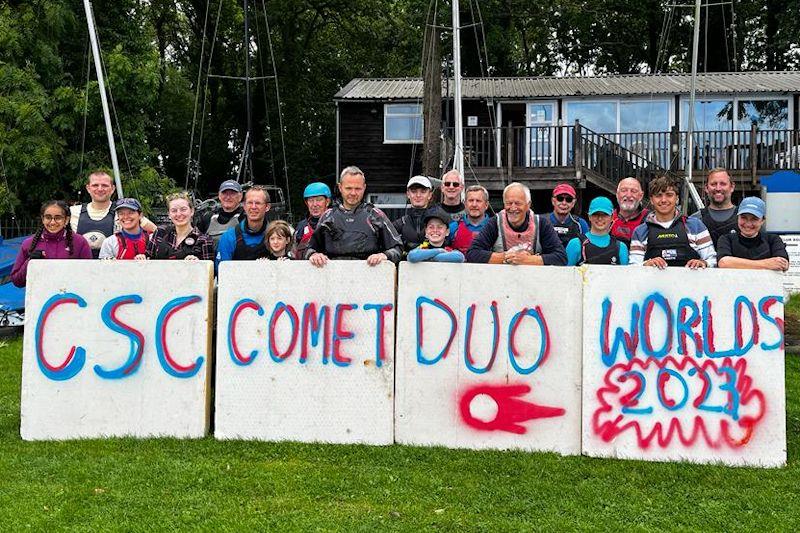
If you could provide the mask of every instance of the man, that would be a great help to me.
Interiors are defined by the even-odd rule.
[[[578,266],[585,264],[628,265],[628,250],[627,246],[610,235],[611,218],[614,206],[609,198],[600,196],[593,199],[589,206],[588,213],[591,226],[589,231],[582,238],[577,237],[570,241],[566,248],[567,262],[568,266]]]
[[[465,198],[466,212],[458,222],[452,238],[452,247],[458,250],[465,254],[470,247],[475,236],[479,234],[490,218],[486,213],[489,206],[489,193],[483,186],[477,185],[472,185],[466,189]]]
[[[305,257],[315,266],[322,267],[331,259],[365,259],[371,267],[387,260],[397,263],[402,256],[402,242],[394,227],[383,212],[363,200],[366,189],[365,175],[358,167],[350,166],[342,170],[338,187],[341,195],[341,201],[323,214],[311,238]]]
[[[422,176],[414,176],[408,181],[406,194],[410,205],[403,216],[393,222],[394,227],[400,236],[403,244],[404,252],[407,253],[421,244],[425,237],[425,227],[423,219],[430,204],[433,194],[433,187],[429,178]]]
[[[649,194],[652,212],[647,215],[645,222],[636,228],[633,232],[630,249],[630,264],[641,265],[663,269],[669,266],[683,266],[693,269],[699,269],[716,266],[716,253],[708,231],[700,219],[683,217],[676,208],[679,192],[679,185],[667,176],[662,176],[651,181],[649,185]]]
[[[237,225],[244,217],[244,210],[241,203],[243,197],[242,186],[236,180],[224,180],[220,186],[218,191],[219,207],[212,212],[207,212],[197,221],[196,225],[200,232],[209,235],[213,240],[215,245],[217,245],[222,235],[229,229]]]
[[[110,199],[116,190],[112,178],[104,171],[94,171],[88,175],[86,189],[91,198],[91,203],[70,206],[70,224],[74,232],[82,235],[88,242],[94,258],[98,258],[103,241],[121,229],[117,214],[112,208],[114,203]],[[145,217],[141,218],[141,227],[148,232],[154,232],[157,226]]]
[[[536,216],[531,209],[531,197],[529,187],[516,182],[507,186],[503,192],[504,209],[489,220],[481,231],[474,239],[470,248],[467,252],[467,261],[473,263],[507,264],[518,265],[566,265],[566,255],[557,234],[550,223],[548,217]]]
[[[738,232],[721,234],[717,249],[718,264],[720,268],[761,269],[780,271],[786,271],[789,267],[788,255],[783,240],[777,235],[766,233],[761,230],[765,220],[766,206],[763,200],[757,197],[747,197],[742,200],[737,211],[737,220]]]
[[[442,199],[440,205],[451,217],[451,221],[458,222],[465,212],[465,207],[461,197],[464,186],[463,178],[458,170],[453,169],[445,173],[442,177],[441,191]]]
[[[738,220],[736,207],[731,200],[735,186],[726,169],[722,168],[714,168],[709,172],[705,187],[708,202],[708,206],[693,214],[692,216],[700,219],[707,228],[711,236],[714,245],[716,248],[720,236],[727,233],[736,233]]]
[[[247,190],[244,196],[244,219],[238,224],[228,229],[220,238],[217,248],[215,263],[218,267],[220,262],[231,260],[254,260],[267,257],[269,253],[269,249],[265,239],[265,232],[267,225],[266,215],[270,208],[270,199],[268,191],[263,186],[255,185]]]
[[[330,188],[326,184],[319,182],[313,182],[306,186],[304,193],[304,202],[308,210],[308,217],[300,221],[295,230],[294,235],[294,244],[292,254],[293,259],[304,259],[306,250],[313,234],[322,215],[329,207],[332,195]]]
[[[644,195],[644,192],[641,184],[638,179],[631,177],[622,179],[618,184],[616,194],[618,209],[613,212],[612,217],[611,236],[622,242],[629,246],[633,230],[643,222],[649,211],[641,206]]]
[[[551,201],[553,209],[549,216],[549,220],[558,235],[561,242],[564,247],[574,238],[580,238],[589,231],[589,225],[583,218],[574,216],[571,212],[575,205],[577,196],[574,188],[565,182],[556,186],[552,193]]]

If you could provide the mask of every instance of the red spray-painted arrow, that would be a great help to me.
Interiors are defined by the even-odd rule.
[[[459,402],[460,413],[463,420],[468,426],[481,431],[504,431],[517,434],[523,434],[527,433],[527,428],[519,423],[532,419],[545,418],[562,416],[566,411],[562,408],[538,405],[518,398],[527,394],[532,390],[528,384],[508,385],[492,385],[482,384],[471,388],[464,392]],[[479,395],[487,395],[497,404],[497,413],[495,418],[488,422],[475,418],[470,411],[471,402]]]

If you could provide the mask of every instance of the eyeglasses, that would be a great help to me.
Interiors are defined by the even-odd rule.
[[[459,182],[443,182],[443,185],[446,187],[456,188],[461,186],[461,183]]]
[[[575,200],[572,196],[566,195],[559,195],[555,197],[558,203],[559,202],[563,202],[570,203]]]
[[[42,216],[42,217],[44,221],[49,222],[53,221],[58,222],[63,222],[66,218],[65,216],[61,215],[52,215],[46,214]]]

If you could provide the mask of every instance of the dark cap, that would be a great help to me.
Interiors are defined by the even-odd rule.
[[[122,198],[118,199],[114,207],[114,211],[124,208],[130,209],[138,212],[142,212],[142,207],[140,203],[137,199],[133,198]]]
[[[423,222],[426,226],[431,219],[438,219],[442,221],[445,225],[449,225],[451,219],[450,215],[439,206],[435,206],[428,209],[425,213],[423,218]]]
[[[243,190],[241,184],[234,180],[227,180],[222,182],[219,188],[219,193],[227,190],[232,190],[241,194]]]

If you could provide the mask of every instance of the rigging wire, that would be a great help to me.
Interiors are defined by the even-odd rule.
[[[192,170],[193,164],[192,156],[194,151],[194,138],[196,126],[197,113],[199,102],[201,81],[206,41],[206,33],[211,2],[207,0],[206,7],[201,44],[201,53],[198,68],[198,72],[196,84],[196,91],[194,103],[192,123],[190,138],[189,154],[187,160],[187,165],[184,189],[188,190],[189,178]]]
[[[122,129],[117,112],[115,104],[110,80],[106,66],[104,57],[98,35],[98,50],[100,50],[100,57],[101,65],[106,81],[106,85],[108,92],[108,98],[113,115],[119,141],[123,154],[127,168],[128,174],[131,179],[130,183],[134,191],[135,196],[139,198],[139,192],[135,180],[133,180],[133,174],[125,145]]]
[[[430,0],[428,4],[423,32],[423,43],[420,62],[422,66],[422,75],[424,81],[425,72],[426,58],[430,57],[432,51],[436,45],[434,39],[437,35],[436,31],[438,28],[437,24],[438,18],[438,0]],[[410,178],[414,173],[414,168],[416,160],[417,143],[413,143],[411,147],[408,175]],[[424,82],[423,80],[423,96],[415,98],[415,103],[423,108],[424,104]],[[441,129],[441,119],[440,119],[438,128]],[[441,153],[436,157],[441,160]],[[424,123],[423,125],[423,142],[424,140]],[[427,31],[430,27],[431,31]]]
[[[266,7],[266,2],[262,0],[262,5],[265,21],[265,27],[275,83],[275,89],[278,112],[279,129],[283,161],[282,159],[286,189],[287,199],[286,197],[287,213],[290,219],[292,215],[291,210],[291,203],[288,199],[291,197],[287,163],[284,134],[284,129],[282,116],[280,92],[274,53]]]
[[[84,93],[83,119],[81,140],[80,147],[79,176],[83,176],[83,169],[85,150],[85,144],[87,127],[88,107],[88,101],[89,85],[91,77],[91,62],[89,58],[89,42],[88,29],[84,54],[86,67],[86,81]]]
[[[263,79],[261,85],[264,102],[265,110],[266,127],[267,133],[265,141],[269,150],[271,172],[273,184],[277,186],[277,176],[275,168],[274,153],[271,136],[270,111],[267,95],[267,84],[266,79]],[[260,76],[265,76],[265,71],[263,61],[263,56],[261,53],[261,46],[260,27],[257,15],[255,18],[256,26],[256,41],[258,48],[259,72]]]
[[[221,15],[222,0],[219,1],[214,30],[214,34],[211,43],[208,59],[208,66],[206,70],[206,76],[203,88],[203,104],[200,121],[200,128],[197,146],[197,155],[195,169],[195,173],[194,188],[197,188],[200,172],[200,161],[203,142],[204,130],[206,114],[206,110],[208,103],[208,89],[210,77],[209,75],[217,38],[219,27],[219,23]],[[202,71],[202,62],[199,67]],[[198,92],[201,86],[198,85]],[[204,29],[204,37],[205,35],[205,27]]]

